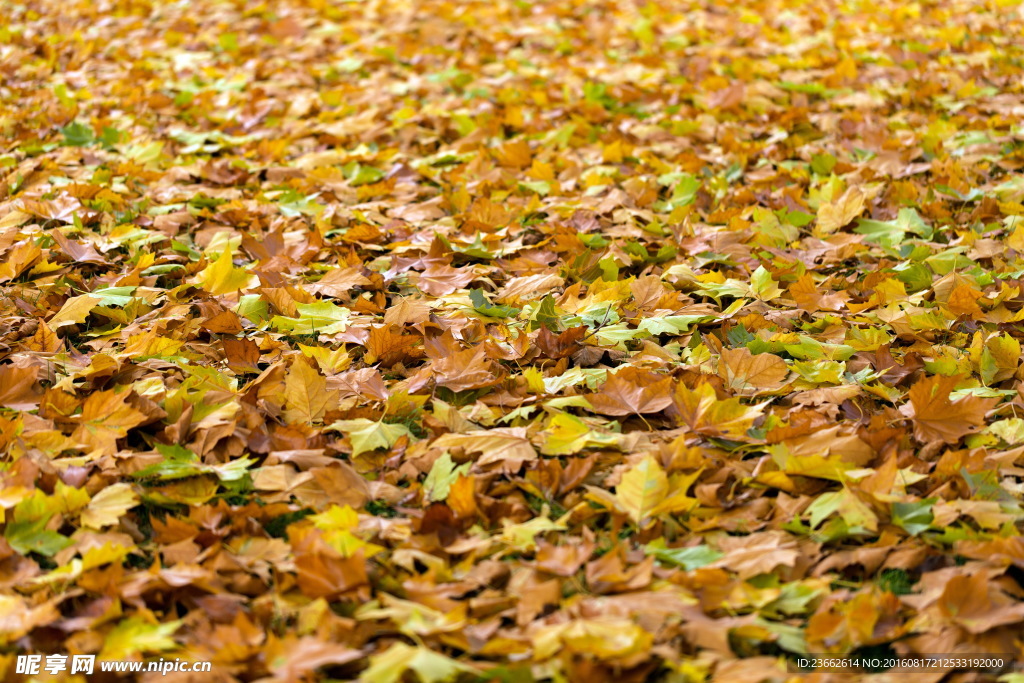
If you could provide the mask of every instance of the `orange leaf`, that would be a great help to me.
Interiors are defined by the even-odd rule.
[[[585,336],[588,327],[581,325],[565,330],[556,336],[545,327],[541,328],[535,341],[536,345],[546,357],[557,360],[571,355],[580,348],[579,342]]]
[[[490,361],[486,360],[485,349],[482,345],[475,348],[464,350],[434,362],[432,366],[436,383],[456,392],[493,386],[502,380],[504,373],[496,374],[492,371]]]
[[[459,475],[457,479],[451,484],[446,502],[457,518],[463,519],[471,517],[477,513],[477,505],[475,497],[475,483],[473,477],[463,475]]]
[[[358,550],[350,557],[344,557],[321,539],[318,532],[307,530],[303,536],[293,543],[295,552],[294,560],[299,588],[303,595],[313,598],[337,598],[347,593],[361,589],[365,591],[369,584],[362,550]]]
[[[100,450],[105,454],[109,455],[117,452],[116,440],[126,436],[128,430],[146,421],[147,417],[125,402],[128,397],[128,392],[118,393],[112,390],[91,393],[82,405],[82,414],[75,419],[80,424],[71,438]]]
[[[627,365],[614,374],[609,374],[608,379],[598,393],[589,394],[585,397],[595,412],[606,415],[622,416],[626,415],[658,412],[668,407],[672,402],[671,388],[672,380],[656,373]]]
[[[469,284],[477,276],[471,268],[456,268],[446,265],[432,266],[422,272],[417,282],[417,286],[422,292],[438,297],[450,294]]]
[[[41,395],[34,394],[33,387],[36,381],[37,371],[36,367],[25,367],[9,365],[2,365],[0,369],[0,405],[19,410],[26,410],[34,408],[39,405]]]
[[[915,384],[908,393],[912,415],[915,438],[924,443],[938,440],[947,443],[955,443],[963,437],[976,431],[985,423],[985,413],[996,403],[996,399],[985,399],[974,396],[963,397],[955,401],[950,400],[949,395],[959,381],[958,377],[935,376],[923,379]]]
[[[747,439],[746,432],[762,414],[761,405],[753,406],[744,405],[736,397],[719,402],[713,387],[706,382],[701,382],[692,391],[680,382],[672,398],[675,410],[681,421],[696,432],[709,436],[727,437],[734,439]]]
[[[865,208],[865,196],[859,188],[851,188],[833,202],[823,203],[818,210],[816,234],[820,235],[832,233],[849,223],[863,212]]]
[[[725,381],[726,387],[742,395],[752,396],[765,391],[773,391],[783,386],[790,370],[783,360],[771,353],[753,354],[747,349],[742,347],[737,349],[729,349],[723,348],[721,352],[718,373]]]
[[[258,345],[250,339],[241,339],[225,338],[223,341],[225,357],[229,368],[236,373],[258,373],[259,369],[257,365],[261,355]]]
[[[387,325],[371,329],[367,340],[364,345],[367,351],[363,359],[365,363],[370,364],[379,362],[383,367],[390,367],[399,362],[404,362],[410,358],[417,358],[422,356],[422,349],[415,348],[422,338],[417,335],[406,335],[401,333],[401,328],[394,325]]]
[[[959,284],[951,291],[947,304],[948,309],[954,314],[959,315],[980,316],[983,312],[977,302],[982,296],[982,292],[966,284]]]

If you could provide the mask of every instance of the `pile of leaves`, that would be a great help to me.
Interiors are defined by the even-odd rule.
[[[17,653],[212,660],[214,681],[781,681],[801,654],[1024,653],[1024,368],[1020,365],[1024,320],[1024,14],[1013,0],[663,2],[472,0],[87,1],[4,3],[0,39],[0,669],[12,675]],[[1006,672],[959,672],[946,680],[992,679]]]

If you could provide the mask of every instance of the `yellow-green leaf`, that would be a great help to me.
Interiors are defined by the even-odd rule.
[[[413,671],[422,683],[440,683],[452,681],[462,673],[478,674],[479,672],[474,668],[421,646],[416,647],[403,643],[396,643],[387,650],[370,658],[370,666],[359,676],[362,683],[399,683],[407,671]]]
[[[648,455],[624,475],[616,488],[615,499],[636,524],[642,525],[652,512],[667,497],[669,490],[669,484],[667,476],[661,466],[652,456]]]
[[[365,418],[335,421],[330,427],[346,434],[353,448],[352,456],[357,457],[363,453],[382,448],[389,448],[404,436],[412,437],[410,430],[404,425],[373,421]]]
[[[183,623],[179,620],[163,623],[151,623],[141,617],[133,616],[117,624],[103,639],[103,647],[99,654],[99,659],[122,659],[138,653],[164,652],[178,647],[177,642],[171,637]]]

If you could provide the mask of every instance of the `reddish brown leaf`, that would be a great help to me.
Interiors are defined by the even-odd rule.
[[[587,333],[588,328],[581,325],[564,331],[556,336],[545,327],[541,328],[535,341],[536,345],[546,357],[557,360],[572,355],[581,347],[579,343]]]
[[[260,371],[257,365],[261,356],[259,348],[256,343],[249,339],[240,339],[226,338],[222,340],[228,367],[236,373],[256,373]]]

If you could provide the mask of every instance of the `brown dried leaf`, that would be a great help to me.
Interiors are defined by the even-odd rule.
[[[598,393],[588,394],[584,397],[596,412],[606,415],[618,416],[659,412],[672,404],[672,379],[656,373],[627,365],[614,374],[609,374],[607,380]]]

